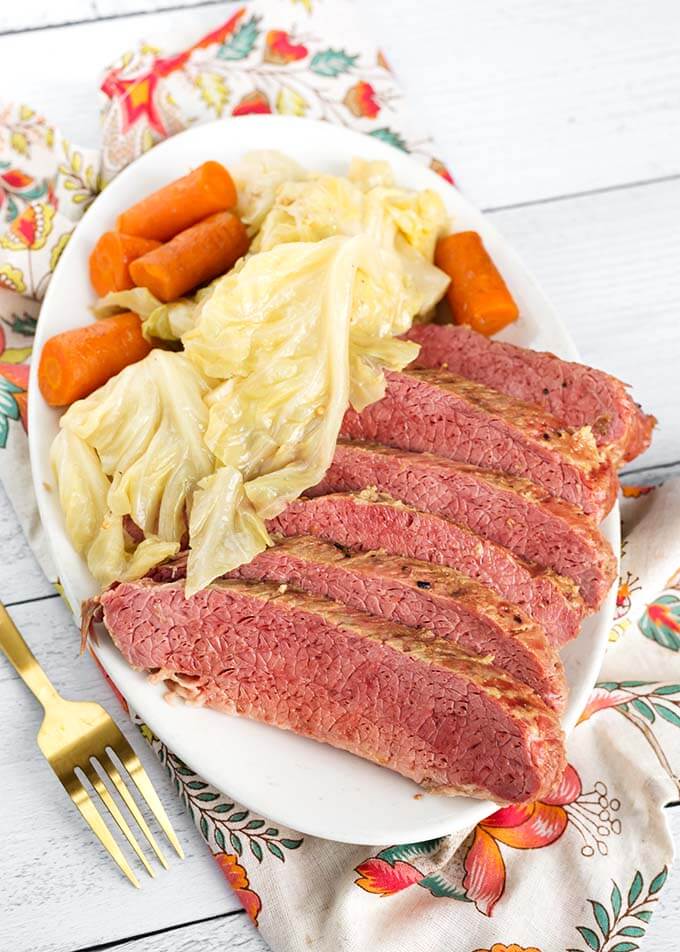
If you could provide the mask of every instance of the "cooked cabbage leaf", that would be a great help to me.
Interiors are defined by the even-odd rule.
[[[372,160],[365,160],[355,156],[350,163],[348,174],[348,179],[364,191],[380,186],[392,187],[395,183],[392,169],[388,161]]]
[[[209,414],[204,400],[210,386],[185,355],[156,350],[143,360],[128,367],[92,395],[72,405],[61,419],[62,436],[56,441],[53,460],[69,536],[86,557],[92,573],[105,584],[118,578],[144,574],[151,565],[176,552],[187,530],[187,507],[196,484],[214,470],[214,459],[203,439]],[[145,534],[146,540],[136,547],[125,537],[122,519],[128,515]],[[69,503],[72,492],[75,499],[90,499],[85,529],[80,528],[82,519],[79,505]]]
[[[279,186],[274,203],[251,247],[253,253],[269,250],[283,243],[298,241],[318,241],[334,235],[366,235],[382,249],[394,252],[399,256],[410,318],[428,314],[445,293],[450,279],[433,264],[435,243],[447,226],[448,218],[443,202],[435,191],[414,192],[374,182],[390,182],[391,172],[385,163],[374,163],[355,160],[352,167],[355,181],[323,174],[303,181],[285,183]]]
[[[237,213],[248,228],[249,234],[254,234],[259,228],[274,202],[278,188],[285,182],[299,181],[308,178],[310,174],[291,158],[275,150],[258,150],[247,153],[240,162],[230,168],[235,182],[238,196]]]
[[[363,242],[359,239],[332,238],[322,242],[287,244],[251,257],[237,274],[225,276],[203,307],[196,327],[183,338],[187,355],[206,376],[225,381],[208,395],[209,421],[204,440],[221,463],[237,468],[247,482],[246,491],[260,513],[270,517],[260,491],[248,481],[265,474],[276,473],[303,460],[322,468],[330,461],[323,436],[334,428],[334,442],[348,399],[348,359],[350,318],[355,278]],[[274,495],[279,499],[295,499],[310,483],[288,482],[288,472]]]
[[[191,507],[190,526],[191,548],[188,561],[186,591],[189,596],[208,585],[218,576],[242,564],[246,564],[271,543],[263,519],[256,512],[245,492],[242,474],[230,466],[223,466],[213,474],[201,480],[194,494]]]
[[[82,553],[86,552],[100,531],[107,509],[106,499],[110,483],[103,471],[98,455],[84,440],[68,429],[61,429],[51,446],[50,463],[56,479],[61,507],[69,536],[75,548]]]
[[[96,318],[102,318],[111,316],[122,311],[132,311],[140,316],[142,320],[150,316],[155,310],[161,306],[162,302],[153,295],[147,288],[136,287],[127,290],[110,292],[94,304],[91,309]]]
[[[189,595],[252,558],[270,543],[265,523],[321,478],[331,461],[347,403],[359,410],[384,395],[384,369],[401,369],[417,355],[418,345],[399,338],[417,315],[428,313],[443,295],[449,279],[432,264],[435,242],[447,223],[443,205],[435,192],[414,193],[395,187],[388,163],[353,161],[349,178],[308,173],[280,153],[262,152],[249,155],[234,174],[239,188],[239,211],[252,232],[259,230],[248,255],[229,273],[189,298],[164,304],[143,288],[108,295],[98,304],[97,312],[130,309],[141,315],[147,336],[183,342],[183,354],[157,350],[66,411],[52,454],[68,531],[99,582],[137,578],[190,541],[186,588]],[[145,533],[138,544],[127,530],[129,518]]]
[[[211,292],[215,281],[190,296],[166,303],[161,302],[147,288],[135,288],[117,292],[111,292],[96,302],[92,309],[97,318],[104,318],[120,312],[130,310],[138,314],[142,320],[142,332],[147,339],[157,339],[175,342],[180,340],[183,334],[194,326],[197,310],[201,303]]]
[[[231,475],[217,474],[205,481],[205,496],[201,497],[201,535],[194,532],[198,492],[194,498],[190,530],[192,551],[187,573],[187,592],[196,591],[214,577],[239,565],[245,551],[250,559],[265,546],[266,533],[263,520],[276,516],[287,504],[321,479],[332,459],[341,422],[349,399],[360,409],[384,393],[383,367],[400,369],[417,354],[418,345],[393,338],[410,324],[397,254],[378,248],[364,237],[331,237],[318,242],[288,243],[250,257],[238,272],[223,277],[203,306],[195,328],[182,338],[187,355],[206,377],[221,382],[205,397],[210,413],[204,441]],[[252,505],[247,521],[234,530],[240,485],[234,473],[242,480],[242,497]],[[208,500],[219,500],[215,526],[211,531]],[[208,537],[213,561],[205,560],[201,547]],[[221,528],[227,533],[222,544],[214,541]],[[218,489],[224,479],[229,491]]]

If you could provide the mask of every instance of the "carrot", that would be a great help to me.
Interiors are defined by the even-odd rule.
[[[439,240],[435,254],[435,264],[452,279],[447,294],[454,323],[467,325],[487,336],[492,335],[519,317],[518,308],[503,279],[486,250],[478,233],[468,231],[453,234]]]
[[[46,342],[41,353],[38,374],[39,385],[43,397],[50,406],[58,407],[67,405],[90,394],[127,366],[140,360],[150,352],[151,346],[142,335],[140,318],[130,311],[91,324],[55,335]]]
[[[107,232],[101,236],[90,255],[89,264],[90,280],[97,294],[101,297],[112,291],[120,291],[132,288],[134,284],[129,273],[129,266],[132,261],[159,246],[160,242],[150,239],[113,232]]]
[[[166,302],[179,298],[188,291],[227,272],[240,257],[247,251],[249,242],[245,228],[239,219],[230,212],[221,212],[209,217],[177,235],[169,242],[139,258],[130,265],[130,273],[136,285],[146,288],[161,301]]]
[[[229,172],[218,162],[208,161],[187,175],[174,181],[146,197],[118,216],[116,229],[126,234],[163,241],[167,241],[213,213],[234,208],[237,199],[235,186]]]

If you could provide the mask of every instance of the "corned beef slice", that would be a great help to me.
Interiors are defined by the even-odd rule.
[[[421,352],[412,367],[430,369],[442,367],[518,399],[542,406],[560,420],[572,427],[591,426],[598,445],[617,466],[638,456],[649,446],[656,421],[653,416],[645,414],[634,401],[621,381],[603,372],[578,363],[565,361],[550,353],[535,351],[488,338],[464,326],[422,324],[414,326],[405,336],[421,344]]]
[[[287,536],[311,535],[356,550],[371,551],[377,548],[389,553],[436,564],[447,565],[487,586],[503,598],[517,604],[536,622],[542,626],[551,642],[560,645],[577,636],[584,611],[584,605],[573,582],[515,557],[508,549],[483,539],[449,520],[435,514],[421,512],[389,498],[364,494],[339,494],[294,500],[279,517],[268,522],[269,531]]]
[[[466,793],[512,803],[548,796],[562,775],[565,764],[562,733],[556,717],[531,690],[497,669],[479,662],[448,641],[349,610],[334,603],[304,595],[279,594],[274,587],[234,581],[218,582],[186,600],[181,583],[160,584],[148,580],[120,584],[101,595],[103,620],[120,651],[134,668],[161,671],[179,684],[179,693],[221,710],[249,717],[332,744],[395,770],[439,793]]]
[[[572,432],[540,408],[524,403],[443,370],[414,370],[406,372],[386,372],[387,386],[384,398],[368,406],[360,414],[350,408],[345,415],[340,435],[347,438],[380,443],[406,450],[434,453],[482,468],[528,478],[544,488],[552,495],[571,502],[599,521],[609,512],[616,498],[617,482],[614,468],[601,457],[587,430]]]
[[[443,515],[485,538],[503,545],[519,556],[571,578],[577,583],[587,605],[595,610],[599,607],[616,576],[616,560],[609,544],[581,511],[562,500],[556,499],[539,486],[521,478],[485,471],[426,453],[411,453],[379,445],[340,441],[334,459],[322,482],[306,493],[313,496],[340,491],[358,491],[371,486],[418,509]]]
[[[426,629],[437,636],[454,642],[470,653],[481,657],[535,690],[551,708],[564,709],[567,691],[563,668],[555,648],[550,645],[543,630],[515,605],[500,598],[491,591],[450,568],[377,552],[351,555],[335,546],[311,537],[286,539],[255,557],[253,561],[232,573],[232,577],[286,585],[290,589],[328,598],[351,608],[410,627]]]

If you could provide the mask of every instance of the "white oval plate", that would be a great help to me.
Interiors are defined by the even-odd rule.
[[[145,195],[210,158],[231,164],[249,150],[277,148],[309,168],[344,174],[352,156],[390,161],[399,184],[414,189],[432,188],[440,194],[453,217],[455,229],[478,230],[518,302],[522,317],[503,337],[517,343],[572,358],[576,356],[574,345],[538,286],[501,235],[455,188],[402,152],[375,139],[333,125],[286,117],[255,116],[228,119],[192,128],[155,147],[122,172],[96,200],[76,228],[49,287],[41,311],[30,378],[29,431],[33,479],[41,516],[64,589],[77,615],[80,602],[97,590],[85,564],[68,541],[56,493],[47,489],[55,483],[48,462],[49,447],[58,430],[59,413],[45,405],[36,383],[40,349],[48,336],[89,322],[93,294],[88,277],[88,255],[100,234],[113,227],[117,214]],[[387,769],[291,733],[243,719],[185,705],[171,706],[163,700],[163,686],[149,684],[145,677],[128,666],[109,640],[103,640],[97,651],[100,660],[131,705],[167,745],[202,777],[252,810],[303,833],[358,844],[402,843],[427,839],[470,827],[494,810],[493,804],[464,797],[446,798],[422,793],[417,786]],[[613,614],[615,594],[612,590],[602,610],[584,624],[581,634],[563,653],[571,694],[563,723],[567,732],[574,726],[599,671]],[[618,553],[619,524],[617,508],[604,524],[604,533]]]

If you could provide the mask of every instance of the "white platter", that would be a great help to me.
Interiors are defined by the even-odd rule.
[[[566,358],[576,357],[575,346],[540,289],[503,237],[455,188],[405,154],[373,138],[323,123],[286,117],[256,116],[222,120],[193,128],[162,143],[132,164],[97,198],[75,230],[47,291],[39,322],[30,379],[29,432],[33,479],[41,516],[66,595],[77,615],[81,601],[95,592],[97,586],[66,536],[48,460],[49,448],[58,429],[59,413],[45,405],[36,383],[40,348],[49,336],[91,321],[88,307],[94,302],[87,269],[88,255],[100,234],[113,227],[117,214],[143,196],[210,158],[228,165],[250,150],[276,148],[289,154],[307,167],[344,174],[352,156],[390,161],[399,184],[416,189],[431,188],[440,193],[454,220],[454,228],[478,230],[521,308],[522,319],[501,336],[518,344],[552,351]],[[143,675],[130,669],[109,640],[103,640],[96,651],[103,665],[133,707],[165,743],[201,776],[253,811],[303,833],[358,844],[403,843],[427,839],[470,827],[494,809],[494,805],[469,798],[415,797],[420,788],[392,772],[313,741],[251,721],[185,705],[171,706],[163,700],[163,686],[149,684]],[[613,589],[600,612],[586,621],[579,637],[563,651],[571,698],[562,723],[567,733],[574,727],[600,668],[614,611],[615,594]],[[617,553],[619,548],[618,506],[602,528]]]

